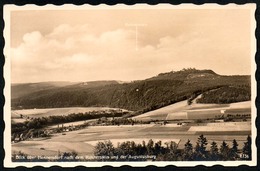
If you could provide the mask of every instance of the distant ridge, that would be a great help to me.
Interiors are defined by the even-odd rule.
[[[11,92],[11,97],[12,99],[19,98],[26,95],[33,93],[38,91],[55,89],[63,87],[64,88],[76,88],[81,86],[84,87],[91,87],[102,86],[112,84],[118,84],[118,82],[116,81],[106,80],[108,81],[97,81],[79,82],[60,81],[36,82],[38,83],[12,83],[11,86],[12,94]]]
[[[17,85],[12,85],[12,108],[42,108],[65,107],[73,107],[80,106],[84,107],[95,106],[117,107],[142,112],[156,109],[180,101],[189,99],[214,89],[222,88],[214,94],[208,93],[208,95],[217,97],[207,97],[206,93],[205,96],[204,101],[208,101],[208,99],[214,99],[213,102],[215,103],[236,102],[250,100],[251,95],[250,76],[224,76],[216,74],[213,70],[197,70],[193,68],[189,68],[179,71],[157,74],[159,75],[143,80],[128,82],[128,83],[116,81],[101,81],[83,82],[59,87],[52,84],[40,83],[33,87],[33,91],[30,90],[31,84]],[[222,99],[218,99],[219,95]],[[226,93],[228,95],[221,95]]]
[[[73,82],[61,81],[56,81],[54,82],[48,81],[50,82],[46,82],[28,83],[12,83],[11,86],[11,99],[18,98],[38,91],[51,89],[61,87],[72,85],[77,83]]]
[[[214,71],[210,70],[198,70],[193,68],[189,68],[187,69],[183,69],[179,71],[174,71],[163,73],[161,73],[154,77],[148,79],[148,80],[165,79],[182,80],[198,77],[202,77],[203,76],[207,77],[211,76],[212,77],[217,77],[221,75],[216,74]]]

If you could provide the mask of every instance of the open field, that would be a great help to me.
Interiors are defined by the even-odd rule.
[[[204,134],[208,141],[208,149],[211,142],[214,141],[218,142],[218,146],[224,139],[229,144],[231,144],[233,139],[236,139],[239,145],[239,149],[242,148],[247,136],[251,134],[250,129],[246,126],[251,124],[248,122],[239,122],[237,123],[231,123],[227,125],[227,123],[209,124],[202,124],[198,126],[192,126],[186,125],[180,126],[175,124],[163,125],[154,124],[144,125],[138,125],[130,126],[132,125],[116,126],[91,126],[81,130],[66,132],[62,136],[62,133],[55,134],[50,138],[46,139],[40,138],[24,141],[12,144],[12,151],[16,152],[20,151],[30,155],[40,155],[51,156],[56,155],[60,152],[70,152],[74,151],[78,153],[78,155],[93,155],[93,149],[95,144],[99,141],[111,140],[115,145],[123,141],[134,141],[137,143],[151,139],[155,140],[162,140],[163,142],[170,141],[174,141],[179,144],[179,148],[183,148],[188,139],[190,139],[192,144],[195,145],[199,134]],[[210,131],[210,127],[224,128],[228,126],[228,130],[222,129],[217,132]],[[240,125],[241,129],[237,130]],[[198,127],[204,128],[199,130]]]
[[[231,131],[246,131],[250,132],[251,128],[251,122],[232,122],[228,123],[224,122],[225,123],[208,123],[204,126],[191,126],[189,130],[187,131],[198,132],[210,132]]]
[[[178,102],[174,104],[166,106],[156,110],[150,111],[141,115],[134,117],[132,118],[135,119],[140,120],[144,119],[144,120],[148,119],[152,119],[155,118],[159,120],[159,116],[160,117],[161,117],[160,119],[162,120],[166,119],[166,118],[169,113],[178,112],[183,110],[187,108],[187,102],[186,100],[184,101]]]
[[[133,119],[146,121],[149,120],[170,120],[191,119],[202,119],[213,118],[218,117],[224,114],[225,115],[229,115],[227,114],[234,115],[239,114],[241,115],[246,114],[250,114],[251,112],[251,101],[242,102],[227,104],[202,104],[194,103],[190,105],[188,105],[186,99],[185,101],[179,102],[159,109],[142,114],[138,116],[133,117]]]
[[[14,121],[18,122],[22,122],[20,115],[27,116],[35,118],[40,117],[57,116],[64,115],[68,115],[73,113],[77,114],[78,113],[82,113],[94,111],[103,111],[116,110],[120,110],[125,111],[127,110],[117,108],[101,107],[71,107],[67,108],[56,108],[38,109],[30,109],[16,110],[12,110],[11,113],[11,118],[13,119],[17,119]],[[25,121],[25,119],[22,120]]]

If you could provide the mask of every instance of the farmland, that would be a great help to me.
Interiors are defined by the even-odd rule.
[[[166,142],[173,141],[177,143],[179,148],[183,148],[188,139],[194,144],[196,143],[198,135],[203,134],[206,136],[209,142],[213,141],[220,143],[224,140],[230,145],[232,144],[232,140],[236,139],[238,143],[238,148],[241,149],[245,140],[247,135],[251,135],[251,121],[239,122],[227,122],[205,123],[188,123],[180,125],[176,122],[172,122],[171,120],[176,118],[183,121],[187,120],[188,112],[196,112],[192,114],[198,118],[204,115],[205,110],[208,115],[215,115],[215,113],[210,111],[230,111],[234,110],[237,112],[241,110],[245,112],[248,107],[250,107],[250,101],[246,102],[227,104],[197,104],[187,105],[187,101],[182,101],[175,104],[134,117],[135,120],[149,120],[157,118],[159,120],[166,120],[171,121],[166,125],[158,123],[128,125],[112,126],[89,126],[83,129],[61,133],[57,133],[47,138],[37,138],[29,139],[12,144],[12,151],[15,152],[21,151],[29,155],[42,155],[49,156],[56,155],[60,152],[75,152],[79,155],[93,155],[93,149],[96,143],[100,141],[111,140],[114,146],[125,141],[129,141],[140,142],[144,141],[148,142],[149,139],[160,140],[164,143]],[[94,110],[113,110],[110,108],[60,108],[56,109],[42,109],[20,110],[13,111],[12,114],[13,119],[19,119],[18,113],[25,116],[36,117],[49,116],[59,114],[65,115],[74,112],[82,112]],[[84,124],[86,121],[78,121],[76,122],[64,123],[64,126],[79,125]],[[47,127],[47,129],[57,128],[57,125]]]
[[[251,112],[251,101],[242,102],[227,104],[203,104],[193,103],[192,105],[188,105],[186,100],[155,110],[132,118],[139,120],[166,120],[170,121],[172,120],[193,119],[200,119],[215,118],[223,115],[228,115],[228,114],[232,115],[241,114],[250,114]]]
[[[246,123],[235,123],[237,124],[220,123],[217,125],[210,125],[190,126],[189,125],[181,126],[174,124],[160,125],[156,124],[140,125],[136,125],[132,126],[128,125],[122,126],[91,126],[84,129],[70,132],[56,134],[49,138],[37,138],[12,144],[12,151],[14,152],[21,151],[30,155],[44,155],[49,156],[56,155],[60,152],[70,152],[74,151],[81,155],[93,155],[93,149],[96,143],[99,141],[111,140],[115,145],[120,142],[129,140],[130,141],[141,142],[142,140],[147,141],[150,139],[158,140],[162,140],[162,142],[173,141],[178,144],[179,148],[183,148],[189,138],[194,145],[196,143],[198,135],[202,133],[206,136],[209,142],[213,141],[221,143],[224,140],[231,145],[233,139],[236,139],[239,145],[239,149],[241,149],[245,140],[247,135],[250,134],[250,122]],[[226,130],[220,128],[224,126],[228,128]],[[241,126],[241,129],[237,130],[237,126]],[[211,129],[215,129],[214,133]]]

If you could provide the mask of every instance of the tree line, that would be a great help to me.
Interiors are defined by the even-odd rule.
[[[94,149],[94,155],[99,156],[109,156],[109,159],[102,159],[103,161],[110,160],[130,160],[128,161],[136,160],[140,161],[140,159],[126,158],[122,159],[120,156],[129,156],[152,155],[156,155],[156,161],[218,161],[241,160],[251,160],[251,145],[252,141],[250,136],[248,136],[246,141],[241,152],[238,148],[238,143],[234,138],[231,148],[224,140],[219,146],[214,140],[210,145],[210,150],[207,149],[208,141],[204,135],[200,135],[198,138],[195,146],[188,140],[185,144],[183,149],[178,149],[178,145],[173,141],[167,142],[163,145],[161,141],[154,142],[151,138],[147,144],[144,140],[142,143],[136,143],[133,141],[127,141],[119,144],[116,148],[111,141],[98,142]],[[120,159],[115,159],[111,156],[119,156]],[[141,161],[145,161],[147,159],[141,159]]]
[[[106,125],[119,125],[117,126],[124,125],[128,125],[143,124],[150,124],[151,121],[146,121],[138,120],[130,118],[119,117],[117,118],[108,119],[104,117],[103,118],[99,118],[96,122],[97,125],[103,124]]]
[[[67,115],[61,115],[42,117],[36,118],[32,118],[32,117],[24,122],[20,123],[13,123],[11,124],[11,128],[12,134],[15,133],[21,133],[25,131],[27,131],[31,129],[39,129],[52,125],[65,123],[70,122],[88,120],[93,119],[97,119],[103,117],[120,117],[128,113],[127,111],[115,110],[111,111],[94,111],[82,113],[77,113],[79,114],[74,113]]]

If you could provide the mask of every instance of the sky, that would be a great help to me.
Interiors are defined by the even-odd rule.
[[[55,81],[73,81],[115,80],[128,81],[145,79],[164,72],[175,71],[190,67],[198,69],[211,69],[221,75],[250,75],[251,71],[250,65],[251,51],[251,25],[250,10],[246,9],[127,9],[87,9],[85,10],[34,10],[12,11],[10,31],[11,35],[11,83],[17,83]]]

